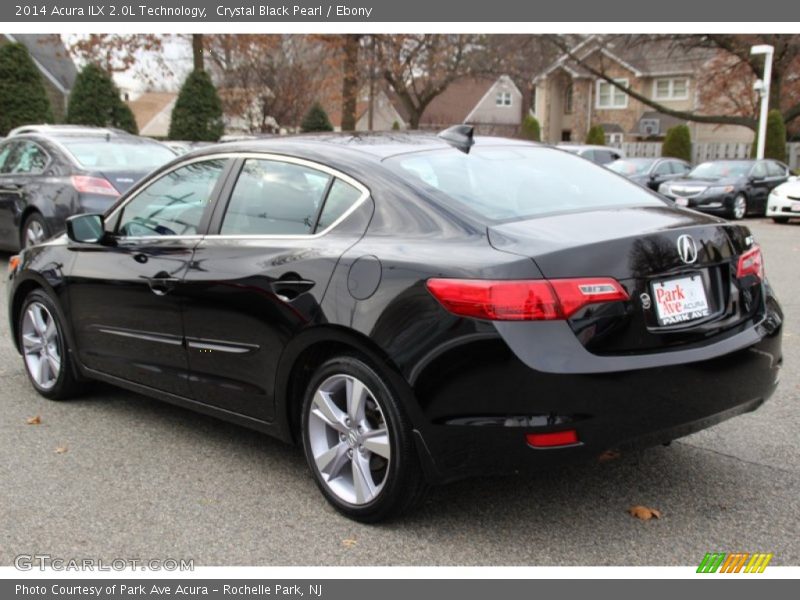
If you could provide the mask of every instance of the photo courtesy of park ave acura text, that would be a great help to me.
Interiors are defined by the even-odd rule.
[[[327,27],[302,33],[256,17],[286,9],[287,16],[375,18],[371,6],[164,5],[128,5],[135,30],[111,19],[95,29],[66,19],[51,30],[53,4],[42,5],[41,30],[7,24],[0,38],[0,377],[0,563],[17,577],[44,572],[168,572],[176,577],[204,566],[680,567],[691,578],[757,577],[800,564],[800,50],[800,33],[698,31],[596,32],[489,32],[436,32]],[[148,33],[147,18],[166,21]]]

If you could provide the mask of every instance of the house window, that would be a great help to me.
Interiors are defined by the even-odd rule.
[[[612,133],[606,133],[605,135],[606,145],[611,146],[620,146],[623,141],[623,133],[617,132]]]
[[[570,81],[566,86],[564,92],[564,114],[571,114],[573,111],[573,85]]]
[[[530,111],[532,115],[536,115],[537,93],[537,86],[532,86],[531,90],[530,103]]]
[[[688,98],[688,80],[685,78],[663,78],[654,80],[654,90],[653,95],[656,100],[679,100]]]
[[[498,92],[496,96],[496,106],[512,106],[512,97],[511,92]]]
[[[628,104],[628,95],[623,91],[614,86],[608,82],[600,79],[597,83],[596,108],[601,109],[620,109],[627,108]],[[627,79],[616,79],[615,82],[627,88],[629,83]]]

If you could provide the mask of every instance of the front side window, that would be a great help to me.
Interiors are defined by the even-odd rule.
[[[657,165],[654,172],[655,175],[668,175],[672,173],[671,164],[670,166],[670,161],[663,161]]]
[[[773,177],[786,177],[786,171],[784,167],[777,163],[770,160],[767,164],[767,168],[768,176]]]
[[[316,217],[328,190],[332,175],[303,165],[266,159],[247,159],[242,169],[230,199],[220,232],[224,235],[300,235],[313,233]]]
[[[684,174],[688,173],[691,169],[689,166],[681,162],[671,161],[671,169],[673,174]]]
[[[123,208],[117,231],[118,235],[124,237],[135,237],[177,235],[197,235],[203,215],[212,198],[213,191],[226,165],[226,159],[215,159],[192,163],[176,169],[161,177],[143,189]]]
[[[570,153],[544,147],[514,146],[483,146],[477,145],[467,155],[453,148],[419,152],[391,157],[383,162],[423,192],[458,211],[467,210],[490,222],[522,219],[560,211],[585,211],[607,206],[663,206],[662,202],[639,186],[597,165],[592,164]]]
[[[597,100],[596,107],[600,109],[617,109],[626,108],[628,104],[628,95],[617,87],[606,81],[601,80],[597,82]],[[628,79],[616,79],[615,81],[624,87],[628,87]]]

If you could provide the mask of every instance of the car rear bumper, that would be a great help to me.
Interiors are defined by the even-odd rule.
[[[754,410],[770,397],[777,385],[782,361],[780,325],[751,345],[707,360],[627,371],[586,374],[545,373],[526,366],[501,339],[483,341],[469,350],[462,346],[451,364],[440,363],[438,381],[421,379],[416,392],[427,419],[425,424],[418,428],[420,449],[432,481],[445,482],[471,476],[525,471],[591,460],[608,450],[655,445],[693,433],[740,414]],[[526,434],[570,430],[577,432],[578,444],[549,448],[533,448],[526,442]]]

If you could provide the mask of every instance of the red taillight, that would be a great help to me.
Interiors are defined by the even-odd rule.
[[[576,430],[565,430],[563,431],[544,433],[532,433],[526,434],[526,440],[529,445],[533,447],[542,448],[573,445],[579,442]]]
[[[749,275],[753,275],[763,282],[764,276],[764,264],[762,252],[759,246],[755,246],[740,256],[737,267],[736,278],[743,278]]]
[[[615,279],[608,278],[583,278],[579,279],[523,280],[429,279],[426,285],[432,294],[449,312],[462,316],[491,320],[557,320],[566,319],[585,306],[596,303],[628,300],[628,294]]]
[[[72,184],[75,190],[81,193],[115,196],[120,194],[107,179],[100,177],[84,176],[76,175],[71,177]]]

